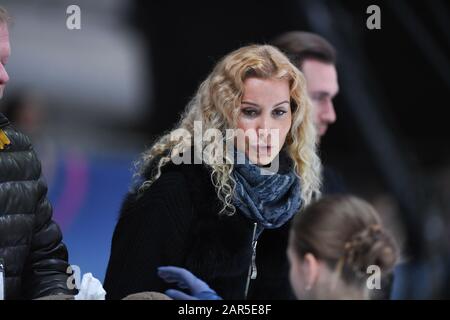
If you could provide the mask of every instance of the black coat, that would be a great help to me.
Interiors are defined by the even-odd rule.
[[[212,183],[208,169],[202,165],[170,165],[164,166],[162,175],[139,198],[134,191],[126,196],[113,237],[110,258],[104,285],[108,299],[119,299],[131,293],[146,291],[155,291],[162,292],[171,287],[157,277],[157,266],[172,265],[186,268],[205,281],[225,299],[245,299],[246,285],[253,254],[252,243],[254,223],[245,217],[238,211],[231,217],[218,216],[221,206]],[[256,251],[257,278],[250,281],[247,299],[294,299],[288,280],[288,265],[286,254],[289,224],[277,229],[264,231],[259,239]]]
[[[46,197],[47,187],[41,176],[41,167],[28,138],[13,128],[5,117],[0,112],[0,129],[4,131],[12,143],[0,152],[0,262],[3,266],[5,277],[5,299],[29,299],[61,293],[69,294],[74,292],[67,289],[67,280],[68,256],[66,248],[62,242],[62,236],[59,228],[52,220],[52,208]]]

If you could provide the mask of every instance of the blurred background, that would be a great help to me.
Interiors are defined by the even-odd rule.
[[[133,163],[153,139],[175,124],[189,99],[220,57],[239,47],[252,43],[266,43],[282,32],[296,30],[313,31],[327,38],[337,49],[340,92],[335,101],[337,120],[322,140],[320,150],[323,162],[341,174],[349,190],[373,203],[402,246],[402,262],[396,270],[392,299],[428,299],[450,298],[450,150],[447,112],[450,87],[450,4],[443,0],[418,1],[408,0],[385,1],[317,0],[253,1],[211,1],[207,3],[131,0],[40,0],[2,0],[1,4],[14,16],[10,34],[12,54],[7,67],[10,78],[0,110],[30,136],[43,164],[43,170],[49,186],[49,195],[54,207],[54,219],[61,225],[72,263],[103,281],[109,254],[110,242],[122,200],[132,181]],[[81,7],[81,30],[68,30],[66,8],[73,3]],[[381,8],[381,30],[370,30],[366,27],[367,7],[374,4]]]

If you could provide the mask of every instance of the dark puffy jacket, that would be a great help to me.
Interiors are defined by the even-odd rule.
[[[71,294],[67,287],[68,254],[65,245],[61,242],[62,235],[58,226],[52,220],[52,208],[46,196],[47,188],[41,176],[41,166],[28,138],[13,128],[9,123],[8,119],[0,113],[0,127],[10,140],[11,144],[0,151],[0,263],[4,269],[5,281],[4,293],[6,299],[31,299],[44,296],[62,293]]]

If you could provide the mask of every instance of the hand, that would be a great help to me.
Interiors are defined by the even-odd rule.
[[[189,290],[190,295],[178,290],[170,289],[165,292],[165,294],[175,300],[222,300],[222,298],[218,296],[216,292],[209,287],[205,282],[195,276],[189,271],[183,268],[176,267],[170,266],[164,267],[158,267],[158,276],[168,283],[176,283],[179,288]]]

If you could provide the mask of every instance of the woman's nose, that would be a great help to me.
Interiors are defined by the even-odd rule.
[[[263,142],[271,143],[268,141],[274,133],[273,131],[277,129],[274,126],[273,122],[271,118],[272,117],[263,117],[260,122],[258,128],[258,135],[259,139],[265,141]]]
[[[258,123],[258,130],[262,130],[271,129],[272,125],[272,119],[269,115],[263,114],[265,115],[261,115],[261,116]]]

